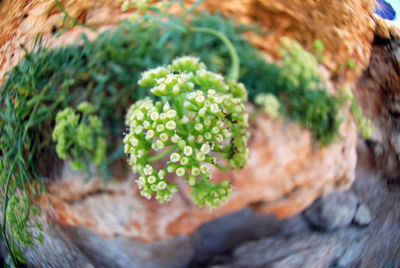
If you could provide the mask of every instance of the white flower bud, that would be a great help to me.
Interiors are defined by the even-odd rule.
[[[180,155],[177,153],[172,153],[170,157],[170,160],[173,162],[178,162],[180,159]]]
[[[148,140],[152,139],[154,136],[154,131],[150,129],[151,130],[148,130],[146,134],[145,139]]]
[[[199,152],[196,154],[196,160],[199,161],[204,161],[205,159],[205,155],[203,153]]]
[[[159,178],[162,179],[164,178],[166,174],[165,170],[159,170],[158,173]]]
[[[196,167],[193,167],[191,170],[191,175],[196,176],[198,176],[200,173],[200,169]]]
[[[164,144],[161,140],[157,140],[156,143],[156,145],[159,150],[163,148],[164,148]]]
[[[218,142],[222,142],[223,140],[223,136],[221,134],[217,134],[216,137],[215,137]]]
[[[143,121],[142,125],[143,125],[144,128],[148,129],[150,127],[150,123],[147,121]]]
[[[187,165],[189,161],[190,160],[186,157],[182,157],[181,161],[180,162],[181,165]]]
[[[202,143],[204,140],[203,136],[202,135],[198,135],[196,138],[196,142],[198,143]]]
[[[196,99],[195,99],[198,104],[202,104],[205,100],[204,96],[197,96]]]
[[[186,156],[188,156],[192,155],[193,151],[193,148],[189,146],[186,146],[183,151]]]
[[[143,129],[143,127],[142,126],[138,126],[136,127],[134,132],[137,134],[138,134],[142,133]]]
[[[156,128],[157,132],[163,132],[165,128],[166,127],[162,124],[159,124],[159,126],[158,124]]]
[[[207,154],[210,152],[210,148],[209,144],[205,143],[207,144],[203,144],[200,150],[202,153],[206,155]]]
[[[168,174],[169,173],[173,173],[175,171],[175,167],[173,166],[168,166],[167,169]]]
[[[185,169],[183,167],[179,167],[176,171],[177,176],[184,176],[185,172]]]
[[[204,120],[204,125],[207,127],[209,127],[211,124],[212,123],[210,119],[208,119],[208,118]]]
[[[220,109],[219,108],[217,104],[211,104],[210,109],[211,112],[215,114],[219,112]]]
[[[171,109],[169,103],[167,102],[163,105],[163,109],[164,113],[165,113]]]
[[[195,130],[200,132],[201,131],[203,130],[203,125],[201,123],[197,123],[197,125],[196,123],[194,127],[195,129]]]
[[[210,140],[212,137],[211,133],[207,132],[204,134],[204,138],[207,140]]]
[[[142,112],[139,110],[137,110],[135,114],[136,118],[136,119],[140,121],[144,119],[144,115],[143,112]]]
[[[131,137],[129,140],[130,144],[134,147],[136,147],[137,146],[139,142],[138,139],[134,138],[136,137]]]
[[[155,192],[159,189],[158,188],[157,185],[154,184],[150,186],[150,189]]]
[[[156,121],[159,117],[159,113],[157,112],[152,112],[150,116],[150,118],[154,121]]]
[[[203,174],[207,174],[209,171],[209,167],[207,165],[203,164],[200,166],[200,170]]]
[[[159,117],[161,121],[162,120],[163,121],[167,119],[166,113],[161,113]]]
[[[200,116],[204,116],[205,115],[207,110],[206,107],[202,107],[198,112],[199,117]]]
[[[194,136],[190,134],[189,133],[187,140],[190,142],[194,140]]]
[[[148,164],[144,167],[144,173],[146,176],[150,176],[152,174],[153,170],[152,166]]]
[[[165,133],[161,133],[160,136],[160,140],[164,142],[166,142],[168,140],[169,136]]]
[[[174,130],[176,127],[176,123],[173,121],[168,121],[165,126],[166,126],[166,128],[170,130]]]
[[[154,176],[149,176],[147,180],[149,184],[154,184],[156,181],[156,177]]]
[[[166,113],[166,114],[169,119],[174,119],[175,118],[177,113],[176,112],[176,111],[172,109],[170,110]]]
[[[218,134],[219,132],[219,128],[217,127],[213,127],[211,131],[213,134]]]
[[[158,189],[161,190],[166,189],[167,185],[165,181],[160,181],[157,185]]]

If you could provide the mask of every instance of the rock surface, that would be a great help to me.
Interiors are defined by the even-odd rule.
[[[256,23],[274,34],[267,36],[247,35],[248,39],[263,50],[277,57],[280,38],[284,36],[291,37],[297,40],[309,50],[313,50],[313,40],[320,39],[325,45],[325,52],[324,63],[331,72],[336,72],[340,76],[352,81],[367,67],[375,28],[385,32],[388,26],[377,17],[373,16],[375,0],[325,1],[308,1],[296,0],[289,3],[284,0],[222,0],[218,1],[206,0],[199,8],[203,8],[213,11],[217,10],[228,16],[234,16],[237,21],[247,23]],[[61,25],[63,15],[54,0],[33,1],[27,0],[0,1],[0,27],[2,31],[0,38],[0,77],[20,60],[24,54],[19,44],[31,47],[36,36],[40,33],[46,43],[55,46],[76,41],[83,31],[93,38],[96,34],[81,27],[74,27],[65,33],[59,38],[55,38],[53,32],[56,27]],[[95,27],[100,32],[106,28],[128,17],[129,13],[121,13],[120,6],[124,0],[95,0],[77,1],[67,0],[62,2],[70,14],[88,25]],[[355,69],[343,68],[351,57],[356,63]],[[196,2],[193,0],[186,0],[187,5]],[[175,12],[180,12],[176,7]]]
[[[355,214],[356,214],[358,201],[356,196],[352,192],[348,191],[341,193],[333,192],[316,200],[313,205],[306,209],[304,213],[305,218],[316,228],[326,231],[332,230],[349,225],[352,221]]]
[[[237,267],[243,268],[252,267],[258,268],[265,267],[292,267],[296,268],[307,267],[400,267],[400,231],[398,227],[398,220],[400,216],[400,193],[398,187],[394,189],[388,188],[382,181],[379,173],[374,175],[370,169],[358,168],[358,176],[351,190],[370,207],[374,216],[369,226],[363,228],[352,225],[328,232],[323,232],[311,229],[303,228],[288,234],[277,230],[274,235],[245,243],[223,257],[217,256],[206,267],[220,268]],[[280,225],[285,225],[287,221],[283,221]],[[300,222],[301,218],[295,217]],[[297,222],[297,226],[302,225]]]
[[[371,213],[369,209],[366,205],[362,203],[362,204],[359,205],[353,219],[354,223],[360,226],[364,226],[370,224],[371,220],[372,220],[371,215]]]
[[[265,114],[257,118],[253,125],[248,165],[239,172],[224,172],[217,170],[213,174],[215,181],[230,179],[234,189],[228,202],[211,213],[208,209],[199,209],[192,203],[188,187],[182,183],[181,190],[173,198],[171,202],[162,205],[155,200],[148,201],[139,195],[133,173],[125,182],[103,184],[101,179],[93,179],[86,183],[84,175],[66,170],[59,180],[48,186],[48,201],[43,197],[43,206],[55,211],[60,222],[67,225],[78,226],[82,225],[106,237],[121,236],[141,239],[145,241],[156,241],[166,239],[172,236],[193,233],[201,224],[226,214],[241,210],[247,206],[251,206],[259,212],[271,213],[279,217],[289,217],[303,210],[322,194],[335,190],[347,189],[353,183],[356,160],[355,148],[357,136],[355,126],[351,123],[342,124],[342,135],[339,141],[328,147],[319,150],[315,148],[310,133],[297,125],[279,120],[270,120]]]

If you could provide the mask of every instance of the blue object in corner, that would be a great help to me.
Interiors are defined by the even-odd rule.
[[[376,10],[375,11],[376,14],[385,19],[392,20],[394,20],[396,17],[396,12],[392,6],[391,4],[384,0],[377,0],[377,2],[375,6]]]

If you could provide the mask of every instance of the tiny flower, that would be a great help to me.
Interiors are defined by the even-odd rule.
[[[219,132],[219,128],[217,127],[213,127],[211,131],[213,134],[218,134]]]
[[[173,173],[175,170],[176,169],[175,166],[168,166],[167,169],[168,174],[169,173]]]
[[[162,124],[159,124],[159,126],[158,124],[156,128],[157,132],[163,132],[165,128],[166,127]]]
[[[196,99],[195,99],[198,104],[202,104],[205,100],[204,96],[197,96]]]
[[[160,120],[164,121],[168,118],[167,117],[166,113],[161,113],[159,117],[160,119]]]
[[[180,159],[180,155],[177,153],[172,153],[170,157],[170,160],[173,162],[178,162]]]
[[[190,160],[186,157],[183,157],[180,162],[181,165],[187,165],[189,161]]]
[[[147,121],[143,121],[142,125],[143,125],[144,128],[148,129],[150,127],[150,123]]]
[[[146,176],[150,176],[152,174],[153,170],[151,165],[147,164],[144,169],[144,173]]]
[[[211,112],[215,114],[219,112],[220,109],[219,108],[217,104],[211,104],[210,109]]]
[[[204,144],[203,144],[200,150],[202,153],[206,155],[207,154],[210,152],[210,147],[208,143]]]
[[[185,169],[183,167],[179,167],[176,171],[177,176],[184,176],[185,172]]]
[[[153,184],[150,186],[150,189],[153,191],[157,191],[158,189],[157,185]]]
[[[204,137],[206,140],[210,140],[212,137],[212,135],[208,132],[207,131],[204,135]]]
[[[149,184],[154,184],[156,181],[156,177],[154,176],[149,176],[147,180]]]
[[[176,111],[172,109],[170,110],[166,113],[167,117],[167,118],[172,119],[174,119],[175,118],[177,113],[176,112]]]
[[[164,144],[161,140],[157,140],[156,143],[157,148],[160,150],[163,148],[164,148]]]
[[[184,149],[184,153],[187,157],[188,156],[192,155],[193,151],[193,148],[189,146],[186,146]]]
[[[205,159],[205,155],[203,153],[199,152],[196,154],[196,160],[199,161],[204,161]]]
[[[157,184],[157,188],[160,190],[162,190],[166,189],[167,185],[165,181],[161,181]]]
[[[202,135],[198,135],[196,138],[196,142],[198,143],[202,143],[204,140],[203,136]]]
[[[154,121],[156,121],[159,117],[159,113],[157,112],[152,112],[150,116],[150,118]]]
[[[154,136],[154,131],[152,130],[148,130],[146,134],[145,139],[149,140],[153,138]]]
[[[136,119],[140,121],[144,119],[144,115],[142,111],[141,113],[140,109],[139,111],[137,111],[135,115],[136,115]]]
[[[200,166],[200,170],[203,174],[207,174],[209,171],[209,167],[207,165],[203,164],[201,165]]]
[[[218,142],[222,142],[223,140],[223,136],[221,134],[217,134],[216,137],[215,137]]]
[[[163,179],[164,178],[166,174],[165,170],[159,170],[158,175],[160,179]]]
[[[201,123],[197,123],[197,125],[196,123],[194,127],[195,129],[195,130],[199,132],[203,130],[203,125]]]
[[[161,133],[160,136],[160,140],[164,142],[168,142],[167,141],[169,137],[168,134],[164,133]]]
[[[200,173],[200,169],[196,167],[193,167],[191,171],[191,175],[196,176],[198,176]]]
[[[173,121],[168,121],[165,126],[166,126],[166,128],[170,130],[174,130],[176,127],[176,123]]]
[[[138,134],[142,133],[143,129],[143,127],[142,126],[138,126],[136,127],[134,132],[137,134]]]

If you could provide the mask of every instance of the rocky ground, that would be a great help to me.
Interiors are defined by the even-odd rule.
[[[258,214],[248,208],[203,225],[192,235],[175,237],[171,239],[149,244],[143,242],[122,237],[108,239],[94,233],[85,227],[69,227],[50,222],[46,227],[46,234],[44,246],[27,250],[27,256],[30,260],[29,267],[239,267],[400,267],[400,190],[398,186],[388,185],[379,173],[374,172],[359,163],[355,182],[350,190],[342,193],[335,192],[318,199],[314,204],[301,214],[285,220],[280,220],[268,214]]]

